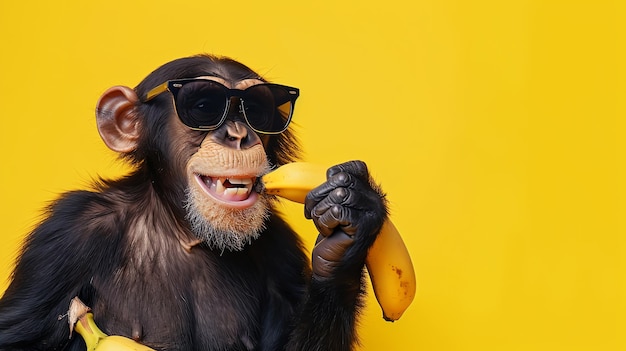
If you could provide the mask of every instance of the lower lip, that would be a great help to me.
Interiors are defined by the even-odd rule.
[[[254,190],[250,193],[247,199],[240,201],[228,201],[218,197],[213,194],[210,190],[206,184],[199,175],[195,175],[196,182],[197,182],[204,192],[204,193],[208,195],[216,201],[223,205],[223,206],[228,207],[235,209],[243,209],[248,208],[254,205],[258,199],[258,195]]]

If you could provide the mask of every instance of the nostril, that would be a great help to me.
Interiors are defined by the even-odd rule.
[[[227,125],[227,129],[226,133],[229,138],[242,139],[246,138],[247,134],[248,134],[247,131],[246,127],[237,122],[231,124],[230,123]]]
[[[226,132],[225,138],[229,141],[238,141],[245,142],[248,138],[248,134],[247,132],[244,128],[243,130],[231,131],[230,130]]]
[[[246,149],[253,146],[258,143],[260,143],[260,139],[257,134],[249,130],[247,126],[243,123],[238,121],[231,121],[227,120],[220,128],[211,133],[211,137],[217,142],[230,148],[237,149]]]
[[[232,142],[236,141],[240,139],[239,137],[233,136],[229,134],[227,134],[226,137],[227,140]]]

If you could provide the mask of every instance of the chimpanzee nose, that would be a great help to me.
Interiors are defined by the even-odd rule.
[[[227,147],[235,149],[247,149],[261,142],[259,136],[247,126],[245,122],[237,120],[236,121],[230,120],[226,120],[220,127],[211,133],[211,138],[216,142]]]

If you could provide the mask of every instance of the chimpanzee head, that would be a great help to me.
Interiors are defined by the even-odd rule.
[[[107,146],[132,162],[151,184],[156,195],[176,213],[181,213],[194,234],[213,248],[221,250],[240,250],[260,234],[264,228],[271,209],[271,198],[260,193],[257,180],[271,168],[294,160],[297,156],[297,142],[289,128],[299,90],[295,88],[270,83],[246,66],[229,58],[201,55],[174,60],[160,67],[147,76],[135,89],[118,85],[106,91],[98,101],[97,118],[99,132]]]

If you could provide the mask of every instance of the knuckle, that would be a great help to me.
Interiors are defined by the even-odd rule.
[[[331,213],[335,219],[336,217],[337,219],[342,218],[343,214],[343,207],[339,205],[334,205],[331,209]]]
[[[360,172],[367,172],[367,168],[366,163],[360,160],[354,160],[356,161],[352,161],[352,166]]]
[[[335,189],[331,192],[331,197],[333,201],[337,203],[341,203],[345,201],[349,196],[349,191],[345,188],[340,187]]]
[[[353,182],[352,178],[350,174],[346,172],[339,172],[332,177],[332,184],[336,186],[344,187],[349,186]]]

